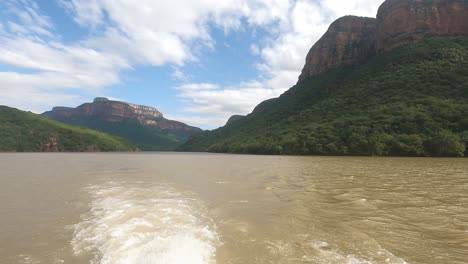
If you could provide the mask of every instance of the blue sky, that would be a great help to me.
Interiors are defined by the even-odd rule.
[[[0,104],[40,113],[56,106],[76,106],[100,96],[157,107],[166,117],[209,129],[222,126],[232,114],[247,114],[260,102],[269,98],[276,97],[295,84],[309,49],[325,32],[331,22],[342,15],[374,16],[382,0],[222,0],[14,0],[1,0],[0,5]]]

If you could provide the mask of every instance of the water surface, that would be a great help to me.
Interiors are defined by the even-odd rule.
[[[468,159],[352,158],[255,156],[155,153],[136,154],[0,154],[0,263],[94,263],[98,264],[155,263],[216,263],[220,264],[275,263],[468,263]]]

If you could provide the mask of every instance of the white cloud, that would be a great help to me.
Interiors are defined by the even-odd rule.
[[[227,120],[223,117],[208,115],[194,115],[190,116],[184,115],[172,115],[168,114],[170,115],[165,115],[165,118],[172,120],[176,120],[190,125],[202,128],[211,128],[217,126],[226,122]],[[216,124],[215,126],[211,126],[208,124]]]
[[[218,85],[209,83],[192,83],[190,84],[186,84],[176,87],[176,89],[186,91],[184,92],[190,91],[194,91],[209,90],[218,89],[220,88]]]
[[[249,24],[259,26],[265,26],[278,21],[285,21],[290,4],[290,0],[195,0],[141,0],[137,2],[129,0],[104,0],[100,1],[78,0],[61,0],[62,4],[74,15],[75,19],[80,25],[95,28],[98,33],[102,31],[105,33],[89,39],[86,44],[99,50],[111,51],[120,54],[133,63],[157,66],[167,64],[182,65],[188,61],[192,61],[197,59],[193,51],[199,45],[212,47],[213,41],[208,31],[208,25],[213,24],[223,28],[227,31],[239,29],[242,18],[246,18]]]
[[[45,111],[56,105],[76,105],[93,96],[101,93],[104,88],[120,82],[120,72],[131,67],[127,60],[115,53],[100,51],[82,43],[78,43],[66,45],[61,43],[57,34],[53,34],[54,26],[48,17],[40,14],[40,10],[35,2],[29,0],[7,1],[0,4],[5,15],[8,19],[5,23],[9,26],[0,33],[0,63],[20,69],[16,71],[0,71],[0,104],[4,104],[38,112]]]
[[[252,111],[255,106],[260,102],[265,99],[279,96],[281,91],[273,89],[268,89],[264,88],[264,83],[256,81],[252,81],[239,84],[234,86],[222,87],[216,84],[203,83],[197,84],[187,84],[177,87],[180,92],[179,97],[186,102],[185,108],[181,110],[192,114],[184,117],[180,115],[178,117],[190,124],[196,124],[206,128],[214,128],[224,124],[231,115],[236,114],[246,114]]]
[[[178,68],[175,68],[172,74],[172,78],[175,80],[186,82],[189,81],[189,77]]]
[[[62,90],[47,89],[38,88],[37,83],[48,83],[52,85],[56,81],[61,81],[49,76],[26,74],[22,74],[14,72],[0,72],[0,105],[6,105],[20,108],[20,109],[38,112],[44,111],[44,105],[50,106],[69,105],[76,105],[85,100],[90,99],[85,97],[71,93],[67,93]]]
[[[11,15],[16,16],[17,23],[12,21],[8,21],[8,26],[11,32],[20,34],[25,35],[30,35],[35,34],[46,37],[54,37],[50,30],[52,30],[53,26],[51,22],[49,17],[39,14],[39,9],[36,3],[29,0],[19,0],[15,1],[11,0],[5,0],[0,7],[3,7],[2,15],[13,14]]]
[[[17,67],[41,71],[49,73],[66,74],[72,77],[72,79],[79,79],[84,80],[98,78],[83,85],[87,87],[101,87],[109,82],[114,83],[118,81],[118,74],[117,70],[130,67],[126,61],[116,55],[101,53],[95,50],[81,46],[67,46],[57,42],[46,43],[22,37],[11,38],[2,37],[0,40],[0,62]]]
[[[99,2],[92,0],[88,1],[58,0],[59,3],[65,8],[72,13],[73,17],[76,22],[82,26],[90,26],[95,27],[99,26],[103,23],[102,19],[103,11]]]
[[[260,48],[257,46],[259,45],[253,44],[250,46],[250,50],[252,54],[258,56],[256,55],[260,55]]]
[[[119,71],[130,67],[124,60],[111,54],[104,54],[92,49],[79,46],[67,46],[55,42],[47,43],[20,36],[11,38],[0,36],[0,63],[24,69],[22,72],[0,72],[0,85],[1,89],[0,103],[40,112],[58,104],[65,104],[70,103],[74,105],[83,102],[83,96],[76,95],[78,90],[82,94],[88,94],[88,97],[101,93],[104,88],[110,85],[120,83]]]

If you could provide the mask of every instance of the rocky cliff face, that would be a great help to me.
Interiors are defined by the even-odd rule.
[[[299,82],[316,75],[341,65],[361,64],[379,52],[384,52],[408,43],[434,37],[468,36],[468,1],[464,0],[387,0],[380,7],[377,15],[377,19],[347,16],[339,19],[332,24],[326,33],[312,48],[307,56],[305,65],[299,78]]]
[[[319,74],[343,64],[351,64],[365,61],[370,57],[374,55],[375,47],[376,20],[371,18],[358,17],[352,16],[346,16],[337,20],[331,25],[326,33],[312,48],[309,52],[306,59],[306,64],[299,78],[299,82],[311,76]]]
[[[55,107],[50,111],[43,113],[43,115],[51,119],[63,122],[68,123],[72,120],[88,119],[90,118],[99,119],[107,122],[116,123],[131,120],[136,121],[143,125],[157,127],[161,129],[192,131],[196,132],[201,131],[199,128],[189,126],[180,122],[165,119],[161,113],[156,108],[117,101],[113,101],[106,98],[98,97],[91,103],[86,103],[81,105],[76,108],[60,107]]]
[[[468,1],[464,0],[387,0],[381,6],[377,15],[378,27],[377,36],[377,49],[380,51],[387,51],[407,43],[421,40],[426,38],[435,37],[460,36],[468,35]]]
[[[83,115],[99,117],[105,118],[109,118],[108,122],[109,121],[113,121],[118,122],[124,119],[134,118],[144,120],[144,118],[159,118],[164,116],[156,109],[151,107],[133,104],[117,101],[108,100],[107,98],[97,98],[91,103],[86,103],[74,109],[72,108],[57,107],[53,109],[53,111],[60,112],[64,112],[64,114],[73,115]]]

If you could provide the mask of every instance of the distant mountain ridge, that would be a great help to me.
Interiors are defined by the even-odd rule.
[[[55,107],[50,111],[43,113],[43,115],[53,119],[65,118],[64,119],[76,118],[84,116],[89,116],[105,118],[111,122],[118,122],[128,118],[128,119],[132,118],[140,120],[142,124],[145,123],[145,117],[154,117],[156,118],[164,116],[155,108],[118,101],[114,101],[103,97],[98,97],[91,103],[85,103],[75,108],[67,107],[60,107],[62,106]]]
[[[387,0],[380,7],[376,18],[345,16],[333,22],[323,37],[312,47],[307,56],[305,65],[299,78],[299,82],[342,65],[358,65],[364,63],[377,54],[388,51],[406,44],[415,42],[434,37],[459,37],[468,35],[468,1],[460,0]]]
[[[53,109],[42,114],[49,118],[60,122],[87,127],[126,138],[131,142],[143,150],[171,150],[188,139],[191,135],[203,131],[199,128],[189,126],[181,122],[165,119],[162,113],[157,108],[113,100],[102,97],[97,97],[90,103],[85,103],[75,108],[65,107],[54,107]]]

